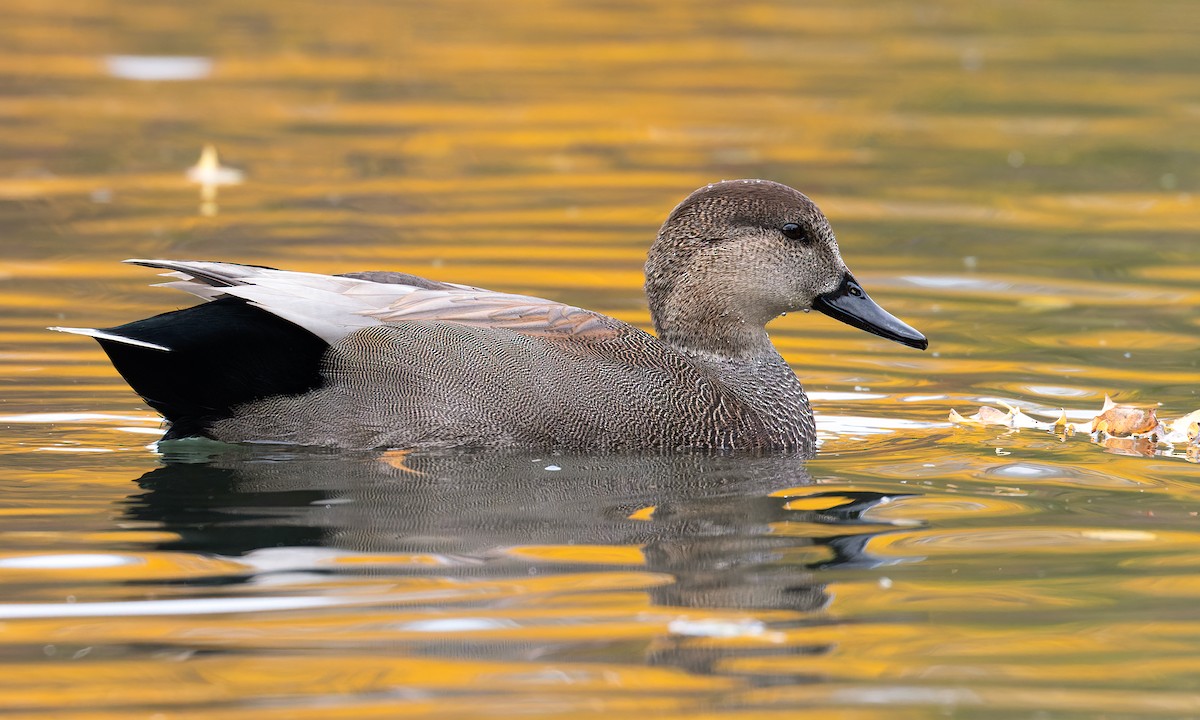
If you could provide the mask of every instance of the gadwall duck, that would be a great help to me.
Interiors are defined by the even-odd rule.
[[[546,299],[497,292],[392,272],[367,272],[330,276],[219,262],[131,260],[127,262],[170,271],[167,285],[206,299],[204,304],[105,329],[52,328],[95,337],[131,387],[170,423],[164,440],[200,436],[228,442],[263,442],[355,448],[493,447],[595,450],[682,449],[755,449],[812,454],[816,432],[809,402],[795,374],[772,345],[764,324],[787,311],[815,309],[856,327],[915,348],[927,348],[927,338],[873,302],[846,268],[827,220],[810,198],[785,185],[759,179],[713,183],[694,192],[670,213],[648,254],[645,289],[657,337],[612,317]]]

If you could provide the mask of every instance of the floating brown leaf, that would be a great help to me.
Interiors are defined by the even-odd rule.
[[[1101,414],[1096,416],[1092,422],[1092,432],[1102,432],[1114,436],[1126,436],[1139,435],[1155,431],[1159,424],[1156,415],[1155,408],[1123,404],[1115,404],[1106,396],[1104,409]]]
[[[949,421],[956,424],[988,426],[1002,426],[1011,428],[1034,427],[1053,427],[1037,421],[1024,414],[1019,407],[1009,405],[1001,401],[1006,409],[1002,410],[988,406],[981,406],[973,416],[965,417],[952,408],[949,414]]]
[[[975,414],[965,418],[955,410],[951,409],[949,417],[950,422],[958,424],[971,424],[983,426],[999,426],[1012,427],[1012,413],[988,406],[982,406]]]

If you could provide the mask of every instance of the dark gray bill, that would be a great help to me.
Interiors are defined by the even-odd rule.
[[[926,337],[902,321],[890,314],[869,297],[849,272],[846,272],[838,288],[817,297],[812,305],[814,309],[852,326],[911,347],[923,350],[927,348],[928,342]]]

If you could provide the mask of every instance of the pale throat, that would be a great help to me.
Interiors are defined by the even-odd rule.
[[[711,286],[702,288],[688,287],[688,283],[679,283],[660,297],[649,297],[651,314],[656,332],[661,340],[690,355],[718,360],[752,360],[779,357],[764,326],[777,315],[755,308],[755,302],[735,302],[735,295]]]

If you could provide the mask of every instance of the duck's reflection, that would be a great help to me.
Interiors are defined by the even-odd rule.
[[[878,564],[863,549],[881,525],[864,519],[862,514],[888,497],[877,493],[824,490],[807,473],[803,461],[795,458],[697,455],[625,456],[546,456],[492,453],[384,455],[262,454],[237,449],[202,462],[171,462],[140,478],[141,493],[129,498],[127,518],[154,522],[180,537],[166,548],[236,556],[274,547],[318,546],[363,553],[411,553],[445,558],[449,562],[385,569],[394,576],[418,574],[486,579],[521,576],[630,570],[663,574],[674,579],[647,590],[654,605],[685,608],[815,611],[827,604],[827,569]],[[659,642],[651,653],[657,662],[704,670],[712,653]],[[614,546],[640,549],[643,561],[634,563],[637,552],[617,557],[610,564],[573,560],[572,546]],[[557,553],[522,553],[522,549],[561,548]]]
[[[477,560],[433,568],[438,574],[483,575],[525,574],[528,567],[508,550],[530,546],[616,545],[641,547],[647,570],[670,573],[677,582],[655,592],[663,604],[698,607],[812,608],[819,604],[802,569],[876,565],[863,547],[880,525],[862,520],[862,514],[889,496],[868,492],[825,492],[813,485],[802,460],[786,457],[687,455],[633,456],[543,456],[489,453],[348,455],[312,453],[261,453],[233,449],[201,462],[171,462],[140,477],[142,493],[129,498],[128,518],[156,522],[180,537],[169,548],[235,556],[270,547],[321,546],[365,552],[419,553]],[[595,571],[596,564],[561,560],[546,570]],[[804,537],[778,531],[781,527],[810,526]],[[787,509],[796,494],[804,496],[806,509]],[[803,563],[780,561],[785,556],[802,557]]]

